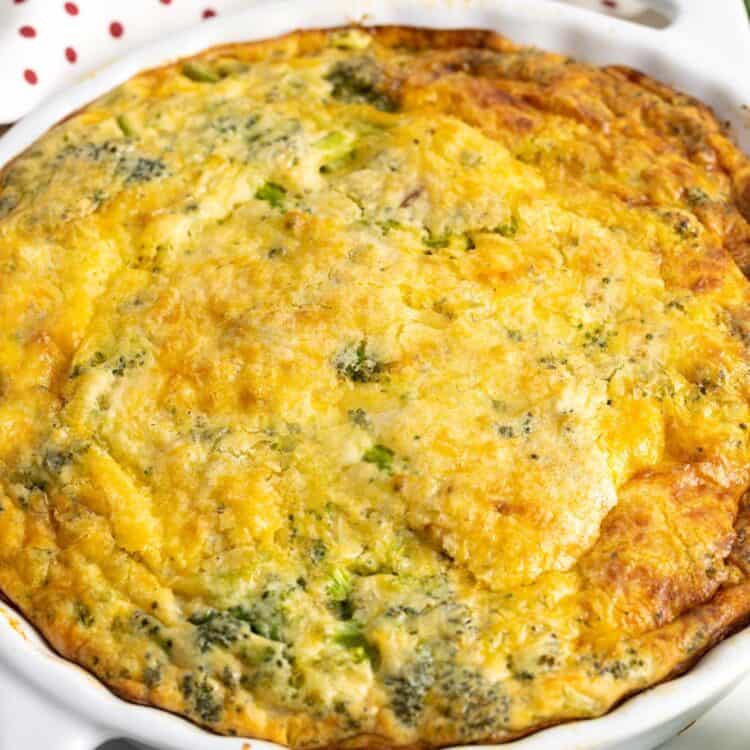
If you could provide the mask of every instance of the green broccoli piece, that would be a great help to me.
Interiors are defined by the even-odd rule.
[[[279,209],[283,209],[285,197],[287,192],[284,187],[273,182],[267,182],[258,188],[255,194],[255,198],[259,200],[268,202],[274,208]]]
[[[427,651],[422,651],[416,660],[402,669],[400,673],[384,677],[384,683],[389,692],[392,710],[401,723],[407,726],[415,726],[423,712],[425,698],[435,683],[436,676],[431,654]]]
[[[128,115],[123,113],[117,116],[116,121],[117,124],[124,136],[129,137],[133,137],[137,135],[137,131],[131,119]]]
[[[334,357],[333,363],[339,375],[354,382],[363,383],[377,381],[383,369],[383,365],[372,353],[367,351],[367,343],[364,339],[356,343],[349,344]]]
[[[506,238],[511,238],[516,236],[519,228],[518,218],[513,214],[509,222],[499,225],[492,230],[492,232]]]
[[[345,569],[337,568],[332,573],[326,586],[326,592],[330,602],[330,607],[340,620],[350,620],[353,615],[354,607],[351,597],[354,586],[354,582],[350,574]]]
[[[239,606],[231,607],[228,611],[234,618],[247,624],[253,633],[269,640],[281,642],[284,640],[282,635],[286,620],[282,609],[280,596],[274,591],[266,590],[258,601],[254,602],[248,607]]]
[[[182,69],[182,73],[188,78],[196,82],[209,83],[214,83],[219,81],[221,77],[218,73],[206,65],[197,61],[192,60],[185,63]]]
[[[423,244],[427,247],[433,249],[440,249],[447,248],[450,244],[450,235],[438,236],[433,236],[429,231],[427,236],[423,238]]]
[[[381,69],[371,57],[362,57],[343,60],[335,64],[324,78],[332,85],[332,95],[334,99],[351,104],[366,104],[384,112],[394,112],[398,110],[399,103],[384,87],[385,78]]]
[[[90,609],[85,603],[78,601],[74,605],[75,614],[80,624],[87,628],[91,627],[95,621]]]
[[[118,165],[118,171],[128,172],[125,179],[126,184],[142,183],[163,177],[167,174],[168,170],[164,161],[160,159],[155,159],[143,157],[138,157],[133,161],[122,159]]]
[[[281,593],[268,589],[259,598],[248,605],[233,606],[223,611],[211,609],[191,615],[188,620],[196,629],[196,641],[201,652],[205,653],[215,648],[229,648],[239,640],[251,633],[273,641],[283,642],[282,634],[285,620],[281,605]]]
[[[326,592],[329,598],[335,602],[343,602],[349,597],[353,589],[353,580],[347,571],[341,568],[337,568],[333,572],[326,587]]]
[[[201,680],[197,681],[191,672],[182,677],[180,684],[180,689],[185,700],[190,702],[192,710],[206,723],[215,723],[221,718],[222,706],[213,688],[205,676]]]
[[[380,660],[380,653],[377,645],[367,639],[364,633],[362,624],[354,620],[344,622],[341,628],[334,637],[334,642],[343,647],[351,651],[353,657],[356,662],[367,660],[376,668]]]
[[[378,469],[389,474],[393,472],[393,460],[395,454],[393,450],[381,444],[375,444],[363,454],[363,461],[376,465]]]
[[[241,631],[242,625],[236,618],[225,612],[214,610],[209,610],[205,612],[194,614],[188,618],[189,622],[196,626],[196,638],[199,649],[202,653],[206,653],[215,647],[228,648],[237,641]]]

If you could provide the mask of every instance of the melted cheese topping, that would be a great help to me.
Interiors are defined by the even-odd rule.
[[[734,200],[743,160],[699,105],[628,73],[596,70],[516,47],[493,35],[348,30],[214,51],[188,63],[140,75],[62,123],[4,171],[0,198],[0,426],[8,438],[0,444],[0,586],[60,649],[126,695],[184,713],[218,731],[249,734],[304,747],[343,741],[441,744],[508,738],[554,721],[601,714],[624,695],[663,679],[750,609],[743,565],[731,557],[739,499],[748,484],[748,283],[737,265],[750,231]]]

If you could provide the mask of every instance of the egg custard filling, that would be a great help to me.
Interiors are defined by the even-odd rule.
[[[276,40],[220,48],[135,77],[60,123],[1,172],[0,195],[0,588],[60,653],[87,668],[120,695],[184,715],[216,732],[268,739],[297,748],[433,746],[507,740],[562,721],[602,715],[624,698],[685,670],[750,613],[750,283],[750,164],[706,106],[632,70],[594,67],[515,44],[491,32],[390,28],[299,32]]]

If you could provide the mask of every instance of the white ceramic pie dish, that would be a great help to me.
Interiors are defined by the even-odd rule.
[[[257,2],[240,15],[223,18],[139,50],[45,103],[0,139],[0,167],[14,157],[59,120],[142,69],[156,66],[217,44],[271,37],[299,28],[331,26],[356,21],[443,27],[479,27],[495,29],[518,41],[564,52],[595,63],[619,63],[638,68],[706,101],[733,126],[736,139],[750,152],[750,67],[750,32],[740,0],[661,0],[654,3],[675,20],[667,29],[655,30],[547,0],[319,0],[313,3]],[[217,737],[165,711],[133,705],[117,698],[87,673],[53,654],[21,617],[0,602],[0,750],[92,750],[107,739],[126,736],[162,750],[269,750],[277,746],[263,741]],[[750,632],[750,627],[724,641],[684,676],[640,694],[602,718],[557,726],[501,747],[516,750],[651,750],[675,735],[726,695],[750,670]]]

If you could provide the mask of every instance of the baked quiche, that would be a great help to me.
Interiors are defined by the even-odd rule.
[[[60,653],[88,669],[121,696],[185,715],[215,732],[271,740],[296,748],[433,746],[504,741],[562,721],[601,715],[627,696],[683,671],[750,615],[750,342],[750,164],[706,106],[630,69],[592,67],[481,31],[437,31],[389,27],[300,32],[276,40],[212,49],[192,59],[142,73],[59,124],[1,172],[0,198],[0,588]]]

